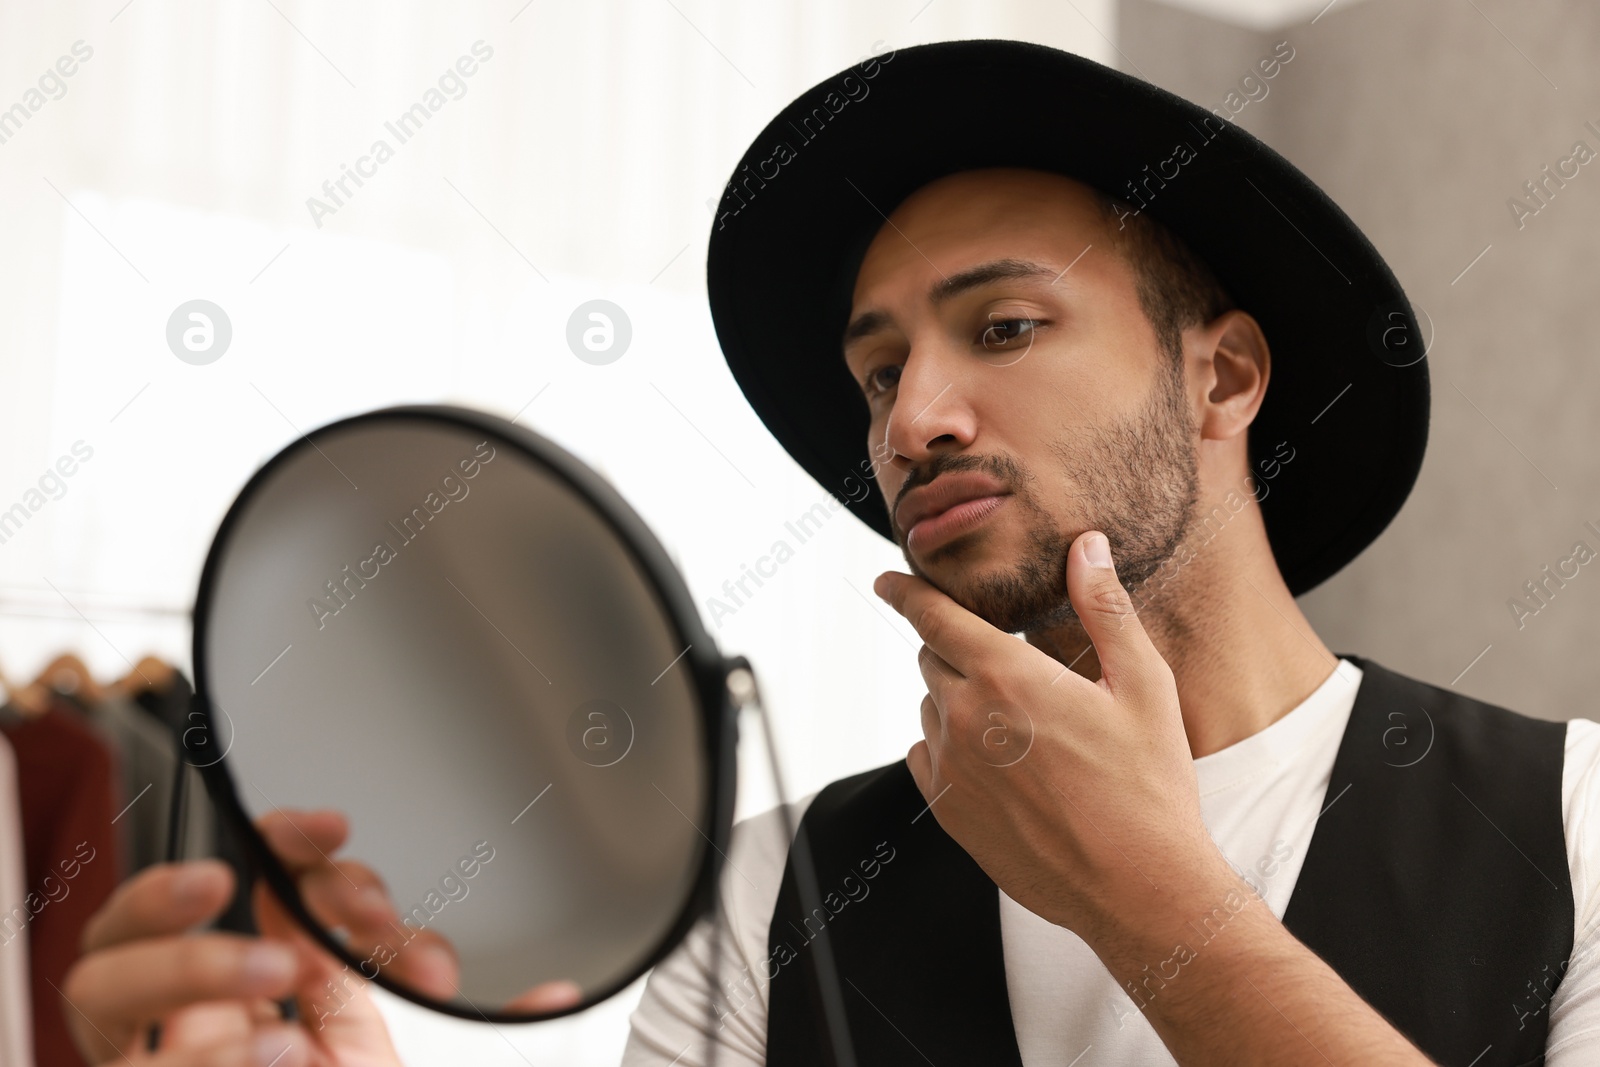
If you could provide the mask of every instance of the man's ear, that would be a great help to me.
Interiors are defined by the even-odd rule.
[[[1199,420],[1202,439],[1228,439],[1246,431],[1264,400],[1270,374],[1270,349],[1258,322],[1247,312],[1235,309],[1224,313],[1205,325],[1194,329],[1189,350],[1206,387],[1206,393]]]

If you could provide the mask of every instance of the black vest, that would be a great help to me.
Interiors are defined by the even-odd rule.
[[[1561,789],[1566,724],[1535,719],[1397,674],[1365,658],[1347,655],[1364,673],[1332,770],[1331,782],[1283,920],[1286,927],[1421,1050],[1441,1064],[1481,1067],[1543,1063],[1549,1000],[1573,949],[1574,907],[1563,828]],[[806,809],[784,873],[769,933],[768,1067],[825,1067],[833,1063],[818,984],[819,945],[837,968],[829,995],[842,1008],[856,1065],[1021,1067],[1008,998],[997,886],[935,820],[903,761],[829,784]],[[795,879],[795,853],[808,845],[816,874],[818,911],[802,908]]]

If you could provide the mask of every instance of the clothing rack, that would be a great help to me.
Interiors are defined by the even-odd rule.
[[[192,607],[115,599],[107,594],[75,590],[46,589],[0,589],[0,617],[59,619],[65,621],[96,621],[119,622],[143,618],[152,619],[189,620],[192,616]]]
[[[0,1067],[87,1067],[73,1045],[57,990],[81,951],[83,929],[124,878],[155,863],[212,856],[233,866],[238,886],[248,886],[254,877],[241,844],[225,829],[204,788],[198,769],[184,758],[180,737],[187,724],[194,689],[178,665],[147,655],[120,679],[96,678],[75,652],[63,651],[33,678],[0,676],[0,892],[9,911],[0,916],[3,981],[0,994]],[[248,894],[241,891],[215,925],[246,934],[254,929]],[[187,614],[180,608],[122,603],[119,607],[167,616]],[[50,593],[93,612],[98,596]],[[14,607],[17,597],[0,593]]]

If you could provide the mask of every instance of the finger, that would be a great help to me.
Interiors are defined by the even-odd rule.
[[[357,861],[344,860],[310,866],[298,876],[297,883],[308,910],[326,927],[345,927],[354,938],[386,928],[389,923],[398,920],[399,915],[378,874]]]
[[[356,1016],[363,1014],[371,1003],[366,991],[368,983],[356,970],[314,950],[305,949],[306,958],[317,961],[311,965],[310,975],[296,995],[297,1016],[310,1033],[325,1042],[330,1038],[329,1028],[343,1025],[347,1011]]]
[[[874,590],[915,628],[926,644],[963,677],[970,677],[987,657],[1010,650],[1009,646],[1017,643],[987,622],[963,607],[921,578],[896,572],[887,572],[874,581]]]
[[[926,800],[930,795],[933,781],[937,776],[936,754],[946,741],[943,717],[936,703],[931,696],[925,696],[921,704],[920,714],[924,740],[916,743],[908,754],[908,764]],[[918,777],[919,762],[923,769],[923,777]]]
[[[217,1001],[194,1004],[164,1016],[160,1026],[162,1047],[184,1048],[214,1045],[229,1039],[247,1036],[253,1032],[259,1022],[280,1022],[281,1014],[274,1002],[262,998],[255,1001]]]
[[[348,834],[348,821],[340,812],[326,809],[307,811],[292,809],[276,809],[256,819],[256,826],[270,848],[282,863],[293,872],[321,863],[332,863],[332,854],[343,844]]]
[[[344,927],[350,938],[345,949],[364,963],[367,975],[381,971],[427,997],[450,998],[457,993],[460,965],[452,945],[436,932],[403,926],[378,874],[357,861],[331,859],[348,835],[348,820],[335,810],[276,809],[256,822],[269,845],[295,877],[307,907],[324,927]],[[323,950],[303,935],[271,893],[257,892],[257,914],[264,931],[303,941],[303,948],[314,957],[324,956]]]
[[[923,797],[931,803],[934,796],[933,783],[935,775],[928,743],[924,740],[916,742],[907,753],[906,762],[916,784]]]
[[[196,1047],[180,1047],[166,1048],[153,1056],[138,1060],[140,1067],[269,1067],[307,1067],[311,1062],[310,1040],[303,1030],[289,1025],[279,1024]]]
[[[302,953],[303,968],[300,987],[296,992],[296,1002],[302,1026],[313,1035],[318,1047],[363,1049],[373,1062],[399,1063],[384,1018],[368,992],[368,983],[359,969],[353,969],[316,947],[305,934],[299,933],[296,942]],[[442,997],[454,994],[454,988],[450,994],[431,994]]]
[[[279,999],[294,990],[301,963],[293,947],[280,941],[251,938],[234,934],[214,933],[135,941],[102,950],[79,960],[67,976],[62,992],[73,1006],[103,1030],[155,1020],[175,1010],[200,1002],[265,997]]]
[[[217,917],[232,898],[235,879],[229,866],[217,860],[199,860],[180,864],[161,864],[145,869],[117,888],[107,902],[85,924],[81,948],[87,953],[133,940],[180,932]]]
[[[929,692],[937,701],[943,701],[954,684],[965,679],[951,665],[925,644],[918,652],[918,665]]]
[[[386,976],[425,996],[448,1000],[459,993],[460,971],[459,959],[452,944],[436,931],[398,925],[390,930],[390,936],[379,939],[361,950],[367,973],[374,974],[380,971]]]
[[[557,980],[538,985],[509,1001],[502,1010],[509,1012],[519,1012],[540,1013],[551,1012],[578,1005],[582,999],[582,991],[576,983],[566,980]]]
[[[330,930],[343,930],[353,954],[370,951],[393,930],[400,917],[379,874],[358,860],[333,860],[327,856],[344,839],[345,827],[343,817],[331,812],[305,813],[279,810],[265,817],[258,823],[276,853],[284,860],[296,882],[303,904],[319,924]],[[287,938],[296,926],[284,916],[279,922],[262,925],[262,931]],[[258,892],[255,899],[258,905],[269,898]]]
[[[939,705],[930,694],[925,696],[920,706],[921,724],[925,739],[930,746],[942,746],[946,739],[945,720]]]
[[[1103,534],[1090,530],[1077,538],[1068,556],[1067,587],[1071,601],[1096,652],[1100,666],[1102,686],[1121,700],[1154,697],[1166,664],[1148,637],[1126,590],[1119,581]]]
[[[381,973],[423,995],[444,999],[454,997],[458,991],[460,971],[457,955],[448,941],[435,931],[415,928],[396,921],[373,927],[349,929],[350,937],[343,947],[357,962],[357,969],[365,978]],[[346,964],[338,962],[304,932],[266,885],[260,884],[255,888],[254,902],[258,925],[263,933],[282,938],[300,946],[308,966],[342,969]]]

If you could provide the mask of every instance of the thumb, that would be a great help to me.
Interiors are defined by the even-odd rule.
[[[1165,664],[1145,631],[1129,595],[1118,578],[1104,533],[1088,530],[1076,540],[1068,556],[1067,579],[1068,595],[1096,652],[1101,670],[1101,684],[1120,700],[1154,694],[1159,678],[1158,664]]]

